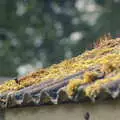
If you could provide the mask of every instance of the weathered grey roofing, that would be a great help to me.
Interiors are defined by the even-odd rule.
[[[44,82],[41,84],[37,85],[33,85],[17,91],[18,92],[13,92],[5,93],[0,95],[1,100],[0,101],[0,107],[3,108],[15,107],[32,106],[37,106],[47,104],[53,104],[70,103],[77,103],[90,100],[91,99],[89,97],[85,96],[84,90],[87,86],[91,85],[89,84],[81,85],[78,89],[77,93],[73,96],[71,97],[67,94],[65,90],[66,86],[71,79],[74,78],[80,78],[84,73],[84,71],[82,71],[67,77],[62,80],[55,81],[51,80],[48,80]],[[92,98],[91,100],[93,101],[98,100],[113,99],[118,98],[120,93],[120,80],[116,80],[116,81],[109,82],[108,84],[101,86],[103,87],[103,91],[101,91],[101,92],[96,98]],[[92,82],[91,84],[93,84]]]
[[[66,62],[64,62],[66,66],[65,68],[64,68],[63,63],[59,65],[55,66],[55,70],[59,68],[61,65],[62,70],[66,68],[67,67],[69,67],[67,69],[69,72],[69,68],[74,70],[74,67],[67,66],[70,63],[74,64],[73,63],[82,59],[82,63],[77,62],[77,64],[75,64],[75,66],[79,64],[80,64],[80,67],[83,63],[88,66],[87,68],[78,70],[78,66],[72,74],[68,74],[65,76],[62,74],[64,77],[59,77],[56,81],[56,77],[55,75],[52,79],[48,77],[46,80],[44,80],[38,84],[33,84],[20,89],[21,90],[14,91],[13,88],[10,92],[9,88],[6,92],[1,92],[0,95],[0,108],[18,107],[29,106],[38,106],[47,104],[51,104],[72,103],[79,103],[85,101],[91,101],[111,99],[115,99],[120,97],[120,69],[119,62],[120,58],[119,49],[120,44],[120,39],[115,42],[113,40],[106,42],[105,40],[105,44],[102,44],[103,47],[98,48],[90,52],[85,53],[82,57],[80,57],[73,59],[66,64]],[[76,79],[84,80],[84,74],[87,72],[96,72],[98,73],[95,79],[94,80],[90,78],[87,79],[87,83],[85,80],[85,83],[79,85],[77,89],[74,93],[73,95],[69,95],[67,91],[66,90],[69,84],[69,81]],[[98,88],[100,87],[100,92],[97,91],[97,94],[87,95],[86,96],[85,89],[90,86],[95,87],[97,86]],[[41,80],[41,78],[38,74],[40,72],[36,72],[33,76],[32,74],[32,80],[34,80],[34,82],[40,78]],[[27,81],[31,80],[31,76],[28,76],[27,79],[23,77],[23,79],[18,79],[21,80],[25,80]],[[96,92],[96,88],[95,88],[91,90],[95,93]],[[104,70],[101,71],[101,66],[103,65]],[[113,62],[114,60],[114,64],[112,64],[111,59],[111,57]],[[96,63],[91,65],[91,62],[94,63],[94,60],[95,62]],[[98,64],[95,60],[97,60],[98,60],[99,64]],[[95,83],[99,82],[100,86],[97,84]],[[36,74],[38,75],[36,78],[35,74]],[[19,81],[17,81],[17,84],[19,84]],[[100,81],[104,81],[101,84]],[[89,59],[91,60],[93,61],[88,61],[88,60]],[[105,62],[103,61],[100,60],[105,60]],[[61,73],[60,69],[58,73],[60,72]],[[106,50],[106,46],[108,47]],[[97,85],[95,86],[91,86],[93,85]],[[50,70],[49,68],[48,71]]]

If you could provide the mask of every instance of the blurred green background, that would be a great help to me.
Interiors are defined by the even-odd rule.
[[[8,76],[13,77],[18,75],[22,75],[30,71],[32,71],[38,68],[46,67],[52,64],[57,63],[65,59],[67,59],[80,54],[86,49],[90,49],[93,42],[106,33],[111,33],[113,37],[120,37],[120,0],[0,0],[0,76]]]

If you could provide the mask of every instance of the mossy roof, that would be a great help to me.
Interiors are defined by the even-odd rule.
[[[47,68],[41,69],[27,75],[18,79],[9,80],[5,82],[6,83],[0,85],[0,107],[3,108],[14,107],[29,106],[33,106],[47,104],[58,104],[62,103],[79,102],[90,100],[94,101],[100,99],[104,100],[108,98],[112,98],[111,99],[119,97],[120,81],[120,38],[113,39],[108,37],[105,37],[98,41],[93,49],[88,51],[87,50],[82,54],[78,56],[68,60],[64,60],[64,61],[58,64],[55,64]]]

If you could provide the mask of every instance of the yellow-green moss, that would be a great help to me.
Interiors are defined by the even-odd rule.
[[[79,86],[84,84],[93,82],[97,77],[97,73],[96,72],[92,72],[88,71],[90,72],[85,72],[83,78],[84,79],[74,79],[70,80],[67,86],[66,90],[69,96],[73,96],[76,90]]]
[[[111,73],[111,72],[115,70],[119,71],[120,65],[118,65],[118,64],[120,60],[120,55],[118,51],[120,51],[119,46],[120,48],[120,39],[117,39],[115,40],[112,39],[108,41],[106,40],[102,41],[100,47],[94,49],[90,51],[87,51],[81,55],[68,60],[66,60],[58,64],[53,65],[47,68],[38,70],[39,71],[30,74],[24,77],[19,80],[20,81],[19,84],[15,83],[15,80],[6,82],[11,84],[9,87],[9,85],[5,83],[0,86],[0,93],[2,93],[11,90],[16,90],[35,84],[39,84],[49,79],[58,80],[66,77],[66,76],[74,74],[74,73],[82,71],[88,69],[89,67],[98,65],[101,66],[101,71],[106,73],[106,75]],[[91,78],[90,78],[91,76],[89,75],[85,75],[87,76],[84,76],[87,82],[90,82]]]
[[[79,85],[80,86],[82,84],[84,84],[84,81],[80,79],[72,79],[71,81],[70,79],[68,86],[67,84],[66,92],[67,92],[69,96],[73,96],[75,92]]]
[[[93,84],[88,86],[85,90],[86,96],[93,97],[94,96],[95,97],[98,93],[99,95],[101,88],[102,90],[102,86],[112,81],[118,80],[120,77],[120,73],[112,77],[99,80],[95,81],[95,83],[93,83]]]

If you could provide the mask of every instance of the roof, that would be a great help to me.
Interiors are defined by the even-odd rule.
[[[86,51],[82,54],[78,56],[68,60],[64,60],[64,61],[58,64],[55,64],[47,68],[41,69],[27,75],[18,79],[5,81],[5,83],[0,85],[0,108],[18,107],[27,106],[36,106],[48,104],[75,103],[92,100],[93,101],[99,100],[114,99],[119,97],[120,89],[120,63],[119,65],[120,59],[120,38],[113,39],[108,37],[101,40],[97,43],[95,48],[89,51]]]

